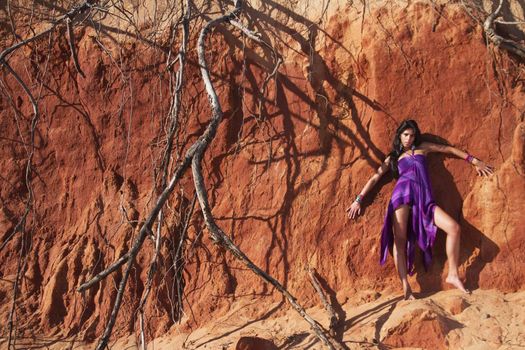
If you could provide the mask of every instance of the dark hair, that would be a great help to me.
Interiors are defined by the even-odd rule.
[[[390,164],[391,168],[394,178],[399,178],[398,159],[403,152],[403,148],[400,140],[400,136],[405,130],[410,129],[414,130],[415,137],[413,147],[417,147],[421,142],[421,133],[416,121],[412,120],[403,120],[397,129],[392,144],[392,150],[389,155],[390,157]]]

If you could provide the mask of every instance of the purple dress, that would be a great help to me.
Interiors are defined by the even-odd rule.
[[[423,257],[425,268],[429,268],[432,258],[432,247],[435,240],[437,229],[434,223],[434,211],[436,205],[434,201],[431,189],[425,155],[413,153],[400,159],[398,163],[399,177],[393,191],[392,197],[389,203],[381,234],[380,264],[385,264],[388,255],[388,251],[392,249],[394,241],[393,230],[393,215],[395,210],[401,205],[408,205],[411,209],[407,231],[407,260],[407,271],[412,276],[414,272],[414,263],[416,243],[423,252]]]

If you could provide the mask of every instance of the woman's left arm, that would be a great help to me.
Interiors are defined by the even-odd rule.
[[[427,153],[432,152],[437,152],[449,154],[457,156],[459,158],[461,158],[473,165],[474,165],[479,176],[488,176],[493,174],[493,167],[474,157],[468,153],[452,146],[432,143],[428,142],[423,142],[420,147]]]

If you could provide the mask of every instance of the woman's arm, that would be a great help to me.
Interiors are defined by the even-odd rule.
[[[362,200],[367,193],[371,190],[384,174],[388,171],[390,163],[390,157],[387,157],[380,167],[378,169],[376,173],[369,179],[352,204],[346,210],[348,213],[348,218],[352,219],[356,218],[361,212],[361,204]]]
[[[432,143],[428,142],[423,142],[420,146],[426,153],[433,152],[437,152],[449,154],[454,155],[467,161],[471,164],[474,165],[479,176],[488,176],[493,174],[493,167],[489,166],[479,159],[472,156],[468,153],[452,146]]]

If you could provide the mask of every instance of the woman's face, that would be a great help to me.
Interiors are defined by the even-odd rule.
[[[410,149],[414,142],[415,138],[415,131],[410,128],[405,130],[400,134],[400,140],[401,144],[405,150]]]

